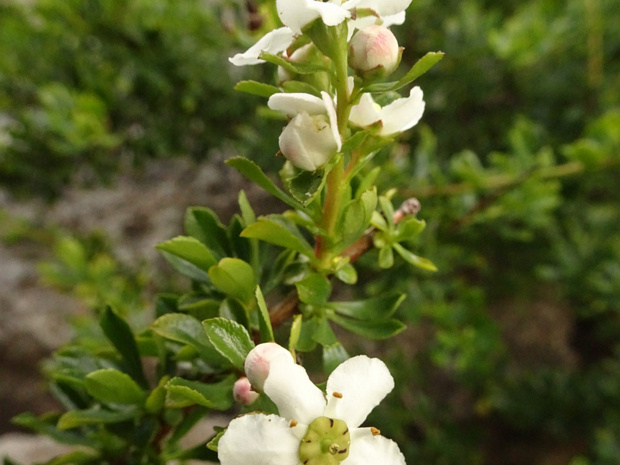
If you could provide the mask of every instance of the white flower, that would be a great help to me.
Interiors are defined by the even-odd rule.
[[[236,66],[253,65],[265,62],[259,58],[262,53],[276,54],[285,50],[292,44],[296,36],[300,35],[304,27],[320,17],[326,25],[331,26],[337,25],[348,19],[349,23],[349,39],[355,30],[379,22],[386,27],[403,23],[405,18],[405,10],[413,0],[348,0],[343,3],[339,0],[333,0],[325,2],[313,0],[277,0],[276,5],[279,16],[285,27],[269,32],[245,52],[237,54],[228,60]],[[354,9],[369,9],[375,12],[377,16],[372,15],[351,19]]]
[[[325,2],[313,0],[276,0],[276,6],[279,17],[283,23],[297,33],[301,33],[302,29],[316,19],[320,17],[327,26],[334,26],[341,23],[345,20],[352,17],[352,11],[356,9],[371,9],[377,14],[379,21],[383,20],[384,25],[401,24],[404,19],[404,12],[412,0],[348,0],[344,2],[333,0]],[[363,20],[358,27],[369,25],[368,20]],[[376,22],[378,18],[374,18],[370,24]]]
[[[349,120],[353,125],[364,127],[381,121],[381,128],[378,133],[380,136],[389,136],[409,129],[418,123],[422,116],[425,106],[422,90],[416,86],[410,92],[409,97],[404,98],[400,98],[385,106],[381,107],[375,103],[370,94],[364,93],[361,98],[359,104],[355,105],[351,110]]]
[[[350,43],[349,50],[349,65],[358,72],[363,73],[375,70],[380,67],[383,68],[383,72],[387,74],[391,73],[397,67],[400,57],[400,50],[397,40],[392,32],[384,26],[376,25],[370,25],[358,31],[353,37]]]
[[[280,93],[272,95],[268,101],[268,105],[271,109],[284,112],[292,119],[283,131],[279,139],[280,152],[295,166],[305,170],[314,171],[322,166],[336,153],[341,150],[342,144],[338,130],[336,112],[333,101],[327,93],[322,92],[322,99],[309,94],[301,93]]]
[[[233,396],[236,401],[244,405],[249,405],[256,401],[259,396],[257,392],[253,391],[250,382],[247,377],[241,377],[234,383],[233,388]]]
[[[244,363],[244,370],[249,381],[253,387],[262,392],[264,383],[269,373],[269,368],[272,362],[278,359],[293,364],[294,360],[291,353],[278,344],[272,342],[268,342],[257,345],[247,356]]]
[[[289,27],[283,27],[274,30],[268,33],[264,36],[244,53],[240,53],[229,59],[230,62],[236,66],[253,65],[266,62],[258,57],[263,53],[276,54],[285,50],[291,45],[294,39],[295,35]]]
[[[279,409],[279,415],[254,414],[242,416],[233,420],[218,443],[218,456],[222,465],[297,465],[301,463],[316,464],[371,465],[405,465],[405,459],[395,442],[381,436],[377,428],[359,428],[372,409],[394,388],[394,381],[383,361],[362,356],[357,356],[346,361],[334,370],[327,380],[327,401],[322,391],[311,382],[304,368],[298,365],[275,360],[271,365],[270,372],[264,386],[265,392]]]

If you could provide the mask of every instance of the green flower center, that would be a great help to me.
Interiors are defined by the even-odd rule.
[[[326,417],[317,417],[308,427],[307,431],[300,444],[299,451],[299,456],[300,460],[303,465],[337,465],[348,457],[349,453],[350,439],[350,432],[345,422],[341,420],[333,419]]]

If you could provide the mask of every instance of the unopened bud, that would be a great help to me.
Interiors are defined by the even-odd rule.
[[[269,342],[257,345],[254,349],[251,350],[246,358],[244,365],[244,369],[248,380],[255,389],[262,391],[264,383],[268,376],[271,363],[277,360],[287,363],[294,363],[294,359],[289,351],[277,344]]]
[[[350,66],[361,74],[365,74],[374,71],[382,71],[381,74],[386,75],[392,73],[399,64],[401,52],[397,41],[394,35],[388,28],[378,25],[370,25],[358,31],[353,37],[350,43],[349,54],[349,62]]]
[[[338,150],[338,144],[334,136],[328,117],[324,115],[310,115],[304,111],[294,117],[285,128],[279,138],[280,151],[295,167],[310,171],[314,171],[323,166]]]
[[[249,405],[253,403],[259,396],[258,392],[253,391],[251,385],[247,377],[241,377],[234,383],[233,390],[233,395],[235,400],[240,403],[244,405]]]

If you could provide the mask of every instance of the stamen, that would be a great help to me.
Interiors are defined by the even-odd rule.
[[[380,430],[374,427],[370,427],[370,430],[373,436],[376,436],[381,434]]]
[[[333,392],[332,396],[339,399],[343,398],[343,394],[339,392]]]
[[[292,428],[298,425],[298,422],[294,419],[292,419],[289,424],[289,427]]]

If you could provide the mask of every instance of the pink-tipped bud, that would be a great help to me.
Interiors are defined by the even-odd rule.
[[[378,25],[370,25],[358,31],[353,37],[350,43],[349,56],[349,63],[352,68],[362,74],[382,69],[384,75],[389,74],[395,70],[400,61],[400,51],[398,43],[394,35],[388,28]]]
[[[275,361],[287,363],[294,363],[294,359],[289,351],[277,344],[269,342],[260,344],[250,351],[244,363],[244,369],[248,379],[254,389],[262,392],[264,383],[268,376],[271,363]]]
[[[233,387],[233,395],[235,400],[239,403],[245,405],[249,405],[253,403],[259,396],[258,392],[253,391],[251,385],[249,381],[246,377],[240,377],[235,383]]]

